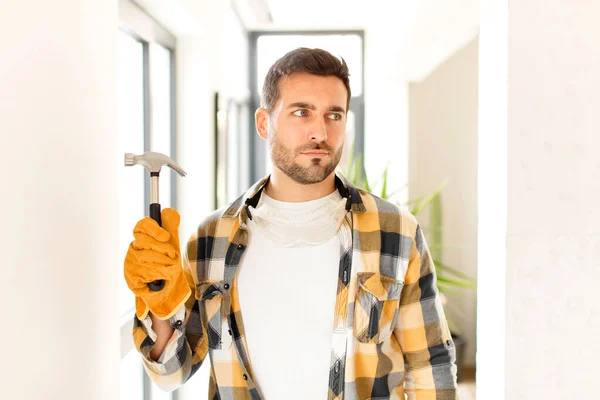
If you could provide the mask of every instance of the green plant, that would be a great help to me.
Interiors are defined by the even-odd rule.
[[[404,204],[416,218],[423,210],[429,207],[429,221],[426,231],[427,240],[432,258],[436,269],[437,281],[437,289],[447,298],[447,294],[460,294],[461,289],[476,289],[476,282],[474,278],[442,262],[442,253],[443,249],[441,193],[449,182],[445,181],[431,193],[409,200]],[[389,162],[386,166],[378,183],[371,185],[364,170],[361,155],[354,156],[354,143],[350,149],[346,178],[356,186],[373,193],[372,188],[380,186],[380,190],[374,194],[385,200],[391,201],[391,197],[401,189],[396,190],[392,193],[388,193],[388,176]],[[459,335],[460,331],[454,322],[446,315],[450,329],[453,333]],[[401,202],[395,201],[397,205],[402,206]]]

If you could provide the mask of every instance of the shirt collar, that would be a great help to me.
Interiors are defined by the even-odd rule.
[[[240,223],[245,222],[247,217],[253,218],[249,210],[249,206],[256,208],[262,192],[269,181],[270,174],[257,182],[251,187],[241,196],[228,207],[223,216],[227,218],[240,218]],[[335,185],[341,196],[347,199],[346,206],[346,211],[350,211],[357,214],[361,214],[367,211],[363,201],[359,189],[347,180],[348,179],[336,170],[335,175]]]

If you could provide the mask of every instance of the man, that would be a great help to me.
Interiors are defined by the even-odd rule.
[[[211,361],[209,399],[405,399],[456,399],[455,351],[436,287],[435,271],[426,242],[415,218],[406,210],[353,186],[335,170],[342,153],[350,97],[349,74],[345,62],[322,50],[299,48],[283,56],[269,70],[263,87],[262,106],[255,113],[257,133],[269,143],[273,172],[229,205],[207,217],[187,242],[181,269],[178,238],[179,216],[172,208],[163,210],[163,229],[148,217],[140,221],[134,230],[135,241],[131,244],[125,263],[125,276],[136,297],[136,315],[133,337],[150,378],[168,392],[189,380],[209,354]],[[145,284],[161,278],[167,282],[162,292],[150,292]]]

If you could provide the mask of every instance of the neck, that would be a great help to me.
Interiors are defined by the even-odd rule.
[[[332,193],[336,190],[335,183],[335,172],[333,172],[323,181],[318,183],[305,185],[297,182],[286,175],[280,170],[273,165],[273,171],[267,185],[264,190],[267,195],[275,200],[287,202],[303,202],[318,199],[326,196]]]

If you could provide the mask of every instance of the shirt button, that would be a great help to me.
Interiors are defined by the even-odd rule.
[[[230,285],[229,287],[229,284],[225,283],[227,284],[224,284],[224,287],[226,290],[229,289]]]
[[[229,335],[232,335],[232,332],[229,328],[228,331]]]
[[[248,378],[246,374],[243,374],[243,379],[245,380],[249,379]]]
[[[182,323],[182,322],[181,320],[177,320],[175,323],[176,328],[177,327],[181,327]]]

